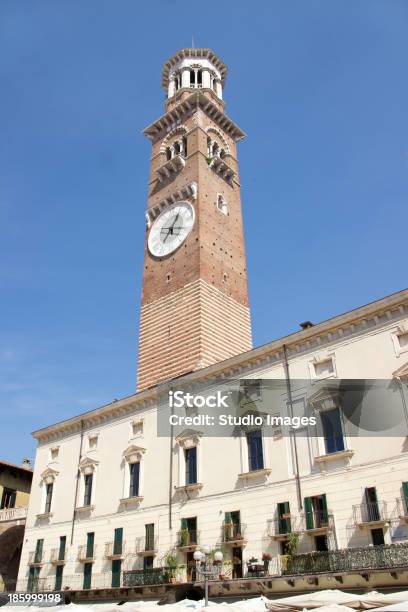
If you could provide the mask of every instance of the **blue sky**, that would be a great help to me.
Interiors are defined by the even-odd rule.
[[[149,153],[149,144],[140,131],[163,113],[164,96],[160,87],[161,63],[177,50],[192,44],[213,48],[230,67],[225,94],[228,115],[248,134],[239,151],[254,341],[256,346],[298,329],[298,323],[308,318],[317,322],[407,287],[407,256],[408,84],[406,80],[408,5],[405,1],[345,0],[221,0],[215,3],[189,3],[179,0],[140,2],[133,0],[2,0],[0,7],[0,315],[0,360],[1,458],[16,462],[35,453],[30,431],[135,392],[138,326]]]

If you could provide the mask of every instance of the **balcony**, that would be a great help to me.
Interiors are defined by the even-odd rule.
[[[25,520],[27,515],[27,507],[19,507],[15,508],[7,508],[0,510],[0,522],[8,521]]]
[[[163,567],[158,567],[145,570],[139,570],[123,571],[123,586],[126,587],[166,584],[170,582],[170,571]]]
[[[285,575],[299,575],[306,574],[313,575],[323,573],[337,573],[354,571],[385,570],[408,569],[408,546],[404,544],[397,544],[395,545],[389,545],[353,548],[328,551],[321,551],[294,555],[288,559],[286,564],[281,573]]]
[[[213,156],[215,157],[209,158],[209,166],[221,177],[228,182],[232,181],[235,175],[235,171],[231,168],[228,165],[222,158],[218,156]]]
[[[55,548],[51,550],[50,561],[52,565],[64,565],[66,560],[65,558],[66,554],[66,550],[60,550],[60,548]]]
[[[313,511],[305,513],[302,517],[303,527],[304,532],[308,535],[312,536],[325,535],[332,531],[334,524],[333,515],[325,511]]]
[[[29,553],[29,557],[28,564],[31,566],[41,566],[43,563],[43,551],[33,551]]]
[[[243,546],[246,544],[245,533],[246,529],[246,525],[239,523],[224,523],[222,529],[222,542],[227,545],[236,546]]]
[[[96,546],[95,546],[91,549],[90,549],[85,545],[80,545],[78,548],[78,554],[77,558],[79,562],[84,563],[90,563],[95,561],[95,554]]]
[[[354,524],[360,528],[366,527],[371,528],[382,527],[386,525],[389,521],[386,504],[385,502],[374,502],[366,504],[368,503],[353,506],[353,510]]]
[[[141,537],[136,540],[136,551],[138,555],[142,557],[147,556],[153,556],[157,554],[158,550],[158,537],[151,537],[147,538],[145,537]]]
[[[268,523],[268,535],[273,539],[279,541],[284,541],[288,539],[289,534],[295,533],[299,533],[301,530],[301,523],[299,517],[295,517],[289,514],[281,517],[281,518],[269,520]]]
[[[408,522],[408,499],[404,497],[402,498],[397,498],[396,503],[397,501],[397,513],[400,520],[405,520],[403,521]]]
[[[199,541],[199,531],[183,529],[184,530],[179,531],[177,535],[177,547],[182,551],[187,552],[195,550],[197,548]]]
[[[124,545],[121,541],[117,542],[112,541],[105,544],[105,558],[111,560],[116,560],[123,559],[124,553]]]
[[[179,154],[177,154],[169,160],[164,163],[156,172],[159,180],[161,182],[174,177],[177,173],[183,169],[185,165],[185,160],[183,156]]]

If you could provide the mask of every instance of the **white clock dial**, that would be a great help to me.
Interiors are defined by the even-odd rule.
[[[154,222],[150,230],[148,241],[148,246],[150,253],[156,257],[163,257],[168,255],[177,249],[184,241],[193,227],[195,215],[193,206],[190,203],[182,201],[174,204],[164,210]]]

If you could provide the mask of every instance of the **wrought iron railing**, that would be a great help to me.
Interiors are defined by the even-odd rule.
[[[222,530],[222,542],[239,541],[244,540],[246,528],[246,525],[241,523],[236,523],[230,522],[232,523],[224,523]]]
[[[389,545],[353,548],[329,551],[321,551],[295,555],[284,559],[282,566],[282,574],[288,575],[325,573],[334,572],[340,572],[354,570],[387,569],[405,568],[408,567],[408,545],[400,544],[402,545]]]
[[[199,543],[199,531],[195,530],[182,529],[182,530],[178,532],[177,537],[177,546],[182,547],[196,545]]]
[[[323,510],[318,511],[314,511],[306,512],[302,515],[303,529],[307,531],[318,529],[333,529],[333,516],[330,512]]]
[[[88,547],[87,545],[80,545],[78,548],[78,561],[84,561],[93,560],[95,557],[96,545],[92,547]]]
[[[37,551],[33,551],[29,552],[29,559],[28,561],[29,565],[33,565],[40,564],[43,562],[43,551],[41,550],[35,550]]]
[[[156,567],[156,568],[137,570],[123,571],[123,586],[128,587],[143,585],[150,585],[165,584],[170,582],[171,571],[165,567]]]
[[[120,541],[113,541],[105,543],[105,557],[107,558],[116,557],[114,556],[119,557],[123,555],[124,553],[125,546],[124,542]]]
[[[301,531],[301,526],[299,517],[289,515],[285,518],[281,517],[282,518],[272,519],[268,521],[268,536],[273,537],[282,536]]]
[[[157,536],[149,537],[143,536],[136,539],[136,552],[140,553],[154,551],[158,549],[158,540]]]
[[[16,590],[24,592],[29,590],[36,592],[72,590],[82,590],[84,583],[84,573],[70,574],[65,575],[64,573],[62,578],[61,585],[56,585],[56,579],[55,575],[51,575],[44,577],[34,577],[31,581],[26,578],[17,581]],[[112,572],[103,572],[105,573],[92,574],[90,588],[94,589],[103,588],[112,588]]]
[[[61,549],[58,547],[59,548],[55,548],[51,549],[50,559],[51,563],[64,562],[65,560],[66,553],[65,549]]]
[[[354,523],[357,525],[359,524],[368,523],[387,520],[387,507],[385,502],[379,502],[366,503],[358,505],[354,505],[353,508]]]

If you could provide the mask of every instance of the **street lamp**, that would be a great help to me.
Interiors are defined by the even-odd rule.
[[[208,607],[208,583],[209,579],[217,574],[219,570],[219,565],[223,559],[223,553],[218,550],[214,552],[212,563],[210,559],[211,548],[205,545],[201,547],[201,550],[195,550],[193,557],[196,562],[197,574],[204,579],[205,601],[205,606]]]

